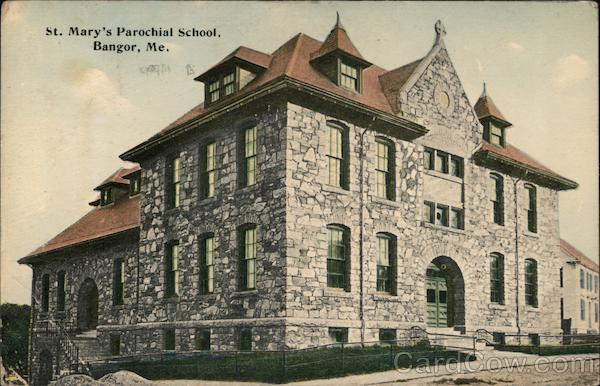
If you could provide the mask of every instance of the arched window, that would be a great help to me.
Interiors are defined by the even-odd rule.
[[[57,275],[57,311],[61,312],[65,311],[66,289],[66,275],[65,271],[59,271]]]
[[[536,188],[532,185],[529,184],[525,185],[526,195],[526,201],[525,205],[527,216],[527,228],[529,232],[536,233],[537,231],[537,197]]]
[[[390,200],[394,200],[395,192],[395,183],[394,179],[395,173],[394,161],[395,157],[395,153],[393,143],[384,138],[376,138],[376,153],[377,163],[376,167],[377,187],[377,196],[383,198]]]
[[[491,182],[491,191],[492,199],[491,197],[492,218],[495,224],[504,225],[504,181],[503,177],[494,173],[490,174]]]
[[[502,254],[498,253],[491,253],[490,256],[490,302],[498,304],[504,304],[504,258]]]
[[[538,299],[537,295],[538,291],[537,272],[537,262],[532,259],[525,259],[525,295],[526,305],[538,308]]]
[[[214,292],[214,233],[209,233],[202,236],[200,240],[200,294],[209,294]]]
[[[377,291],[391,294],[395,294],[395,278],[396,256],[396,237],[387,233],[377,233],[378,250],[377,251]]]
[[[44,274],[42,277],[42,291],[41,306],[42,312],[46,312],[46,314],[49,310],[49,299],[50,285],[50,281],[49,274]]]
[[[350,291],[349,268],[350,253],[349,242],[350,233],[346,227],[339,225],[328,225],[328,246],[327,269],[327,279],[328,287],[333,288],[338,288]]]
[[[327,152],[329,167],[329,185],[346,189],[348,189],[348,165],[349,159],[348,150],[348,129],[340,125],[329,123],[327,124],[328,136],[328,154]]]

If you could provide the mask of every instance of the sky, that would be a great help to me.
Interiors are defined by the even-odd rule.
[[[92,208],[86,204],[97,197],[92,189],[124,163],[117,156],[154,134],[203,100],[202,84],[192,79],[241,45],[270,53],[300,31],[322,41],[335,23],[336,10],[356,47],[367,60],[389,70],[423,57],[433,45],[435,20],[441,19],[446,28],[445,44],[472,105],[481,94],[483,81],[500,111],[513,124],[508,133],[508,140],[559,174],[579,182],[579,189],[560,193],[560,235],[597,262],[598,253],[598,12],[592,2],[457,2],[449,3],[423,2],[267,2],[55,2],[11,1],[2,3],[1,36],[1,107],[0,140],[1,160],[0,297],[2,302],[30,303],[31,269],[15,262],[49,240]],[[137,29],[154,27],[217,30],[219,37],[170,37],[142,38],[113,36],[118,27]],[[137,44],[143,50],[131,53],[94,51],[94,42]],[[69,27],[111,29],[113,37],[68,36]],[[145,52],[148,40],[163,44],[168,51]],[[47,28],[59,30],[63,36],[46,36]]]

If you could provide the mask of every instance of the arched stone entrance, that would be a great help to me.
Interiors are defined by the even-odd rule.
[[[78,296],[77,319],[77,328],[81,331],[95,330],[98,324],[98,290],[96,284],[91,278],[85,279],[80,288]]]
[[[39,355],[39,367],[38,371],[37,384],[44,386],[48,385],[52,379],[53,373],[53,358],[51,353],[47,350],[43,350]]]
[[[426,321],[428,326],[435,327],[461,327],[465,325],[464,282],[462,274],[456,262],[450,258],[445,256],[439,256],[433,260],[427,268],[426,275]]]

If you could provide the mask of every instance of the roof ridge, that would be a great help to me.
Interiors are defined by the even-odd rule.
[[[287,42],[289,42],[294,45],[293,49],[284,71],[284,75],[289,76],[290,76],[295,63],[297,59],[299,48],[299,43],[300,39],[303,34],[300,32],[293,37]]]

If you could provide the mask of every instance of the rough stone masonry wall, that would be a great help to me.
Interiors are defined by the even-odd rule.
[[[364,139],[365,204],[364,221],[366,340],[377,340],[378,328],[405,328],[415,325],[425,326],[425,275],[427,266],[437,256],[447,256],[454,260],[462,272],[465,284],[465,328],[471,331],[481,327],[500,332],[516,332],[515,311],[515,229],[513,185],[510,177],[505,175],[505,226],[493,225],[490,206],[489,170],[475,165],[470,155],[482,141],[482,130],[444,48],[408,93],[407,103],[403,107],[405,116],[423,123],[431,130],[427,136],[411,143],[367,130]],[[359,221],[360,215],[359,156],[359,138],[364,129],[339,117],[329,116],[298,105],[288,104],[287,180],[287,297],[288,317],[286,339],[289,346],[300,347],[328,343],[327,327],[349,327],[349,341],[360,340],[359,301]],[[557,284],[558,207],[557,192],[538,186],[538,234],[525,233],[526,213],[519,208],[519,245],[520,315],[522,332],[558,333],[560,327]],[[465,158],[464,187],[465,231],[423,225],[422,219],[424,185],[423,144]],[[351,259],[350,292],[327,289],[327,224],[340,224],[349,228],[351,236]],[[327,121],[340,123],[349,129],[350,160],[349,191],[328,186]],[[376,293],[376,236],[378,232],[392,233],[397,239],[397,285],[395,296]],[[395,149],[396,179],[396,199],[391,201],[375,197],[376,139],[380,135],[393,143]],[[493,252],[503,253],[505,260],[505,305],[490,304],[489,255]],[[538,308],[526,307],[524,297],[524,258],[534,258],[538,263]],[[433,102],[435,89],[441,82],[454,98],[452,112],[441,112]],[[524,201],[523,181],[517,185],[520,207]]]
[[[62,353],[57,347],[56,333],[44,333],[46,321],[59,319],[68,327],[77,327],[78,294],[82,284],[88,277],[96,283],[98,290],[98,320],[99,330],[109,325],[126,325],[135,321],[136,279],[137,271],[133,268],[126,271],[126,284],[124,290],[124,306],[112,306],[112,297],[113,269],[115,259],[124,258],[128,267],[136,267],[136,261],[138,246],[137,238],[133,237],[128,238],[118,237],[104,243],[90,245],[86,247],[67,250],[56,256],[47,259],[47,263],[34,264],[33,269],[34,279],[32,291],[35,299],[35,315],[32,345],[32,373],[36,378],[39,368],[39,354],[46,349],[51,352],[56,364],[56,357]],[[66,275],[65,311],[60,313],[57,309],[57,276],[60,271],[64,271]],[[41,313],[42,285],[42,278],[44,274],[49,274],[50,281],[49,302],[49,313]],[[109,354],[109,347],[107,343],[99,346],[98,356],[105,356]],[[61,356],[59,363],[61,368],[67,365],[65,356]],[[98,336],[103,336],[101,331]]]
[[[285,315],[284,288],[286,271],[282,252],[285,241],[285,110],[280,106],[263,106],[259,111],[233,115],[211,122],[210,127],[201,129],[180,142],[169,146],[169,152],[163,152],[142,162],[143,194],[141,204],[140,258],[142,270],[141,275],[139,328],[145,330],[144,334],[162,334],[155,329],[176,328],[176,341],[185,341],[191,335],[186,329],[200,327],[215,328],[212,338],[215,346],[224,349],[236,349],[230,327],[254,326],[267,320],[272,325]],[[257,290],[240,292],[238,270],[238,226],[253,222],[257,228]],[[253,125],[257,127],[257,180],[255,185],[243,188],[238,187],[240,135],[244,135],[242,130]],[[199,289],[199,239],[209,231],[215,234],[215,288],[213,294],[201,295]],[[213,198],[201,198],[199,182],[200,146],[210,141],[216,141],[217,162],[216,193]],[[165,168],[167,156],[176,152],[181,155],[181,207],[173,209],[165,208]],[[176,298],[166,298],[165,293],[165,243],[178,239],[179,245],[180,295]],[[280,339],[261,337],[255,334],[255,349],[275,348],[281,343]],[[151,337],[138,347],[141,352],[156,351],[155,339]]]
[[[497,331],[516,332],[515,228],[514,203],[514,178],[504,174],[505,225],[501,226],[494,224],[491,215],[489,183],[490,170],[475,165],[471,156],[482,141],[482,130],[471,107],[445,49],[441,49],[422,76],[408,93],[407,103],[403,105],[403,115],[420,121],[430,129],[430,133],[416,142],[458,155],[465,159],[464,195],[465,221],[465,232],[459,233],[423,228],[423,240],[432,240],[430,251],[423,250],[423,263],[439,254],[443,254],[456,260],[465,278],[465,306],[467,329],[486,328]],[[526,199],[523,181],[518,181],[517,186],[519,233],[519,288],[520,324],[523,332],[536,332],[559,333],[560,327],[558,281],[558,247],[559,241],[558,218],[558,192],[537,185],[538,231],[535,235],[526,231],[526,213],[524,206]],[[492,252],[503,253],[505,262],[505,305],[490,304],[489,265],[488,255]],[[525,305],[524,294],[524,258],[534,258],[538,264],[538,308],[533,308]],[[435,87],[452,91],[454,108],[451,114],[445,114],[434,104]]]

